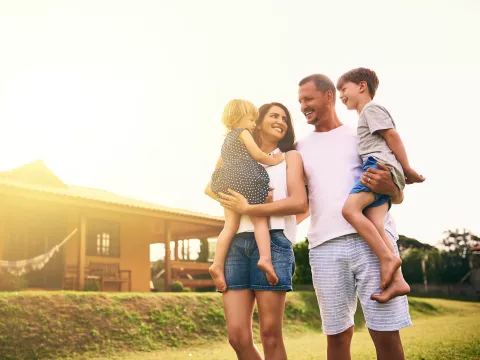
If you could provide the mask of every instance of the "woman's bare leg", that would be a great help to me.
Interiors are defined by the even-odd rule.
[[[286,360],[287,356],[283,338],[282,327],[282,323],[285,304],[286,292],[284,291],[255,291],[257,301],[260,327],[260,334],[265,356],[265,360]]]
[[[240,221],[240,215],[228,209],[224,209],[225,217],[225,224],[223,229],[217,238],[216,249],[213,264],[209,268],[209,272],[218,291],[222,292],[226,291],[226,284],[224,272],[224,265],[228,250],[232,240],[238,230]]]
[[[229,343],[235,351],[239,360],[264,360],[253,342],[252,321],[255,299],[255,293],[251,290],[246,289],[244,290],[231,290],[224,293],[223,296],[224,309],[227,327]]]

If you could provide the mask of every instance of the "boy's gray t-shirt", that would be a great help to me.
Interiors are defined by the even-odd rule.
[[[364,163],[370,155],[378,161],[386,164],[389,168],[392,174],[393,179],[396,185],[402,190],[405,188],[405,178],[402,167],[389,147],[385,140],[377,131],[395,128],[395,124],[389,112],[382,106],[373,102],[369,102],[362,110],[359,116],[357,131],[358,139],[358,151]]]

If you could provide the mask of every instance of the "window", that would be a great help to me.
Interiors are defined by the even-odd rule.
[[[114,222],[105,221],[96,219],[87,219],[87,254],[91,256],[120,257],[120,237],[119,224]]]

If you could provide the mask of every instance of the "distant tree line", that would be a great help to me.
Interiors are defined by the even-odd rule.
[[[402,271],[407,282],[411,284],[420,283],[424,283],[425,278],[430,284],[456,284],[462,281],[468,281],[468,276],[471,269],[480,267],[480,255],[476,255],[472,253],[471,249],[480,245],[480,237],[465,229],[461,230],[456,229],[445,231],[445,236],[436,247],[406,236],[400,235],[397,243],[403,263],[402,266]],[[294,249],[296,264],[296,270],[293,280],[295,284],[311,284],[312,282],[308,251],[308,239],[294,245]]]

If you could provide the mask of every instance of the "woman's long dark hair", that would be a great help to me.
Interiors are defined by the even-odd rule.
[[[278,146],[282,152],[286,152],[294,149],[295,138],[295,134],[291,117],[290,113],[286,107],[283,104],[274,102],[262,105],[259,109],[259,116],[257,120],[257,126],[260,126],[263,122],[267,114],[274,105],[283,109],[286,115],[287,127],[287,131],[283,139],[279,141]],[[259,147],[261,145],[261,141],[258,129],[256,129],[253,134],[254,139]]]

